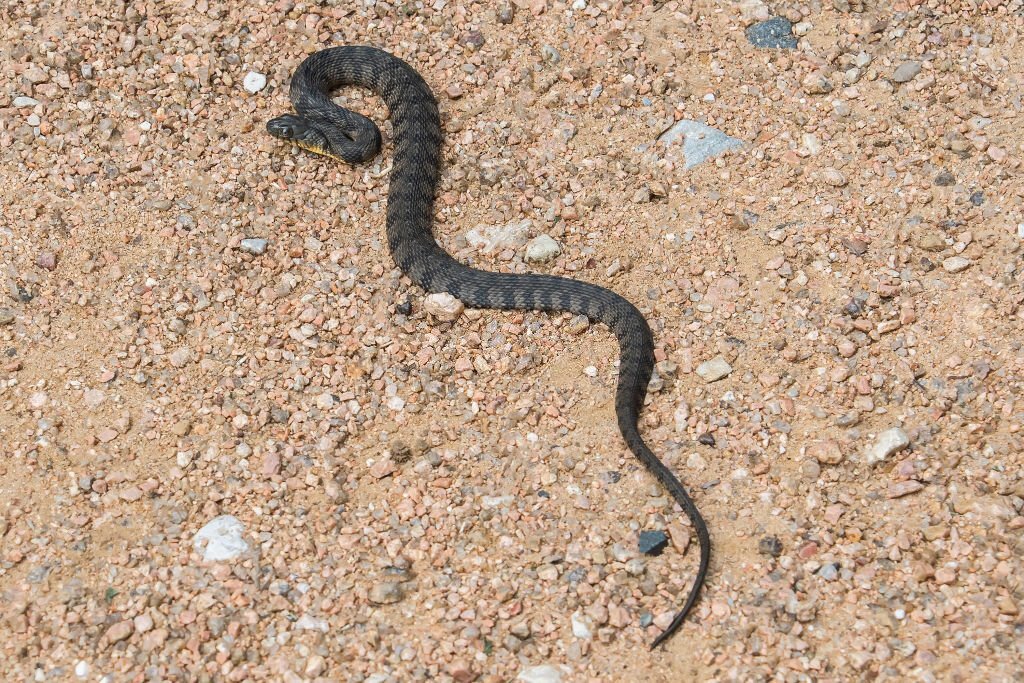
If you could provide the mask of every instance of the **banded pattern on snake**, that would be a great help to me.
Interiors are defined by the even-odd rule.
[[[386,233],[390,251],[397,265],[416,285],[429,292],[448,292],[470,307],[479,308],[574,312],[605,323],[616,336],[620,351],[620,367],[615,402],[618,427],[629,449],[669,492],[691,520],[700,544],[700,564],[687,600],[666,629],[651,643],[652,650],[677,631],[695,602],[707,574],[710,556],[710,539],[705,522],[683,485],[647,446],[639,432],[638,419],[654,365],[654,343],[648,323],[636,307],[618,294],[594,284],[543,274],[513,274],[482,271],[458,262],[438,245],[432,233],[434,202],[440,173],[443,136],[437,103],[427,83],[409,64],[383,50],[359,45],[329,48],[310,55],[293,74],[289,96],[297,113],[277,117],[267,122],[268,133],[313,152],[350,163],[360,163],[374,157],[383,145],[380,131],[370,119],[332,103],[330,92],[344,85],[367,87],[381,96],[390,110],[394,133],[394,153],[386,215]]]

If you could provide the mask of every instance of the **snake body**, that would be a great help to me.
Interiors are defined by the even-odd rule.
[[[630,450],[676,500],[693,524],[701,548],[698,572],[683,607],[650,647],[658,646],[678,629],[696,600],[709,568],[710,538],[703,517],[679,480],[646,445],[638,429],[638,418],[654,365],[654,343],[648,323],[636,306],[610,290],[593,284],[545,274],[510,274],[476,270],[457,261],[437,244],[432,232],[433,210],[441,163],[442,129],[436,100],[424,79],[406,62],[382,50],[358,45],[325,49],[308,56],[293,74],[289,95],[297,114],[287,114],[268,121],[268,132],[311,151],[355,164],[373,157],[381,147],[380,131],[372,121],[333,103],[329,93],[345,84],[365,87],[381,95],[390,111],[394,134],[394,153],[386,215],[387,240],[393,259],[410,280],[429,293],[447,292],[473,308],[567,311],[605,323],[617,338],[621,355],[615,403],[618,427]]]

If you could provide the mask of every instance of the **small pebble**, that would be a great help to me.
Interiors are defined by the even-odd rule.
[[[781,541],[775,536],[765,536],[760,539],[758,543],[758,549],[761,554],[770,555],[774,557],[780,556],[783,551],[783,546]]]
[[[55,270],[56,266],[56,256],[53,252],[47,251],[38,253],[36,260],[36,265],[44,270],[51,271]]]
[[[807,447],[807,455],[816,459],[819,463],[831,465],[839,464],[843,459],[843,454],[838,441],[827,439],[815,442]]]
[[[398,602],[403,599],[404,595],[400,584],[396,582],[381,582],[373,585],[368,593],[368,597],[370,601],[376,604],[390,604]]]

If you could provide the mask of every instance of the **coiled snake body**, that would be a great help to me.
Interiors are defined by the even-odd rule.
[[[436,189],[439,177],[443,137],[437,104],[429,86],[411,66],[387,52],[372,47],[348,46],[325,49],[309,56],[293,74],[289,95],[297,113],[279,116],[266,123],[269,133],[311,151],[353,164],[375,157],[381,146],[380,130],[370,119],[335,105],[329,97],[332,90],[345,85],[365,86],[382,96],[390,111],[394,133],[394,154],[386,216],[386,233],[390,251],[397,265],[414,283],[429,292],[448,292],[469,307],[572,312],[605,323],[617,337],[620,350],[620,367],[615,402],[618,426],[630,450],[673,496],[691,520],[700,543],[700,562],[696,578],[682,609],[650,646],[655,648],[679,628],[696,599],[708,571],[710,541],[705,522],[680,481],[645,444],[638,429],[638,418],[654,364],[652,333],[643,315],[627,300],[604,287],[546,274],[509,274],[476,270],[455,260],[437,244],[431,230]]]

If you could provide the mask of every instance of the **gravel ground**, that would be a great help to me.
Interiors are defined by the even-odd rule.
[[[1010,680],[1023,662],[1024,185],[1021,181],[1024,26],[1020,1],[652,2],[648,0],[351,2],[69,2],[5,2],[0,12],[0,202],[0,658],[9,680],[352,681]],[[604,284],[629,297],[650,317],[661,360],[643,423],[650,444],[694,491],[717,544],[708,586],[692,617],[662,651],[645,650],[686,594],[697,563],[685,518],[624,448],[614,424],[615,343],[605,329],[568,316],[460,310],[456,302],[429,301],[394,268],[382,238],[390,154],[351,169],[283,146],[263,132],[264,121],[287,109],[287,80],[304,55],[344,42],[377,44],[409,60],[438,92],[448,138],[436,233],[457,257],[489,269],[553,272]],[[724,141],[729,150],[708,158],[658,137],[684,119],[689,143]],[[345,90],[340,101],[382,122],[388,112],[369,92]],[[639,554],[642,530],[667,532],[672,541],[658,557]]]

